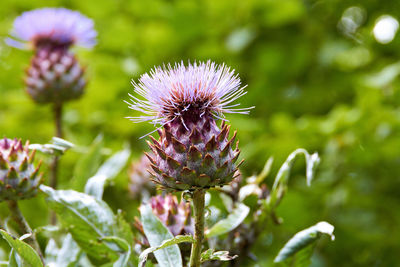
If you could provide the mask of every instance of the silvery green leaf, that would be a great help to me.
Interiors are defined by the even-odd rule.
[[[16,254],[14,249],[11,249],[8,263],[7,267],[23,267],[23,264],[21,258]]]
[[[166,248],[170,246],[185,242],[189,242],[192,243],[194,242],[194,238],[190,235],[179,235],[171,239],[165,240],[158,246],[156,247],[152,247],[148,248],[141,253],[139,257],[139,267],[143,267],[144,266],[146,261],[149,254],[155,252],[160,249]]]
[[[95,175],[88,180],[85,186],[85,193],[92,195],[99,199],[102,199],[103,192],[107,182],[108,182],[116,176],[126,164],[129,158],[130,154],[130,150],[128,148],[123,150],[116,153],[105,162],[99,169]]]
[[[239,226],[247,216],[250,210],[250,208],[245,205],[241,203],[238,203],[231,213],[229,214],[227,218],[221,220],[214,225],[208,230],[206,232],[206,237],[209,238],[215,236],[221,235],[229,232]]]
[[[62,246],[59,250],[56,260],[56,265],[54,266],[61,267],[66,267],[75,266],[79,259],[82,252],[78,245],[77,244],[73,239],[71,234],[67,234],[63,240],[62,245]]]
[[[320,222],[315,225],[299,232],[290,239],[280,251],[274,261],[275,263],[279,263],[284,262],[283,266],[301,266],[311,258],[312,254],[312,246],[323,234],[328,235],[334,240],[334,234],[333,236],[334,226],[326,222]],[[296,258],[299,254],[300,257]]]
[[[53,238],[49,239],[49,240],[45,249],[45,263],[51,266],[53,265],[52,263],[56,261],[57,256],[59,253],[59,249],[54,239]]]
[[[57,137],[53,137],[52,139],[52,143],[48,144],[33,144],[29,145],[29,149],[34,149],[39,151],[43,153],[54,155],[61,155],[65,153],[66,151],[74,146],[73,144],[63,139]]]
[[[155,248],[161,245],[166,240],[172,240],[174,237],[170,232],[157,217],[153,213],[150,204],[140,206],[141,220],[142,224],[145,235],[148,240],[151,247]],[[172,243],[172,245],[153,252],[160,267],[182,267],[183,264],[181,254],[178,245]],[[139,266],[144,266],[145,260],[145,256],[144,255]]]
[[[10,234],[5,231],[1,229],[0,230],[0,234],[8,243],[14,250],[22,259],[24,262],[24,264],[27,264],[33,267],[38,267],[43,266],[43,263],[42,263],[40,258],[36,251],[29,245],[21,240],[17,238],[12,237]]]
[[[283,197],[287,190],[288,179],[289,179],[291,169],[294,162],[297,157],[302,154],[305,156],[306,162],[306,177],[307,185],[310,186],[315,172],[316,167],[319,165],[320,159],[317,153],[311,155],[304,149],[300,148],[291,153],[286,160],[279,170],[274,182],[271,193],[268,197],[267,202],[270,208],[274,208],[280,201]]]
[[[273,161],[274,160],[273,157],[270,157],[265,164],[263,169],[259,175],[258,174],[255,180],[255,183],[258,184],[262,183],[264,180],[269,174],[270,173]]]
[[[49,205],[59,216],[59,220],[62,226],[67,229],[82,250],[83,250],[91,257],[100,261],[115,261],[119,258],[120,249],[106,238],[116,236],[123,239],[126,235],[122,232],[126,230],[120,228],[117,218],[107,204],[103,201],[95,198],[89,195],[71,190],[55,190],[41,184],[40,189],[48,196],[47,201]],[[133,240],[125,240],[130,243]]]
[[[95,174],[99,167],[101,163],[101,151],[103,147],[103,135],[98,135],[95,139],[90,146],[88,151],[79,158],[77,164],[75,165],[73,179],[73,188],[74,188],[80,191],[84,188],[86,183],[89,178]]]
[[[209,261],[211,260],[228,261],[232,260],[238,257],[237,255],[230,256],[229,253],[229,251],[214,251],[214,249],[208,249],[201,254],[201,262]]]
[[[102,238],[102,241],[105,241],[109,246],[113,248],[113,250],[118,252],[119,254],[119,258],[113,263],[113,267],[123,267],[127,266],[131,253],[131,248],[127,241],[121,238],[114,236],[110,236]]]
[[[62,147],[64,147],[66,150],[71,148],[75,146],[74,144],[61,138],[57,137],[53,137],[52,139],[52,143],[55,145]]]

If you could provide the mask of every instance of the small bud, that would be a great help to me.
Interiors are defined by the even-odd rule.
[[[81,67],[74,55],[70,52],[69,48],[73,45],[77,45],[89,48],[93,47],[96,43],[96,32],[93,26],[93,21],[78,12],[63,8],[43,8],[25,12],[15,19],[11,33],[11,37],[6,40],[8,45],[23,49],[26,48],[32,48],[35,52],[29,67],[26,71],[25,83],[27,92],[36,103],[59,103],[78,98],[82,95],[86,82],[83,76],[86,68]]]
[[[9,200],[16,200],[30,198],[36,195],[38,186],[42,183],[42,176],[39,172],[40,163],[36,168],[33,163],[34,151],[32,151],[31,155],[28,154],[29,151],[28,144],[23,147],[21,141],[4,138],[0,140],[0,201]]]
[[[170,231],[174,236],[180,235],[191,234],[193,235],[194,231],[194,224],[193,220],[191,216],[190,204],[184,201],[178,202],[177,197],[171,194],[164,196],[159,195],[151,198],[150,202],[153,212],[160,220]],[[142,231],[142,226],[139,220],[136,220],[136,228]]]

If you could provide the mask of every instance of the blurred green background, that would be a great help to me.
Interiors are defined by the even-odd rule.
[[[89,84],[82,99],[66,105],[63,119],[66,139],[80,146],[82,150],[90,146],[96,136],[103,134],[104,146],[102,159],[111,151],[120,150],[125,142],[130,142],[134,160],[146,149],[145,141],[137,139],[153,129],[149,124],[133,124],[123,117],[134,115],[124,102],[132,91],[130,80],[135,79],[155,65],[183,60],[211,60],[231,66],[239,73],[243,83],[248,85],[248,94],[240,100],[243,106],[256,106],[249,116],[229,116],[232,126],[237,129],[245,162],[242,169],[248,176],[260,171],[268,157],[275,156],[274,172],[291,152],[300,146],[319,153],[322,160],[314,183],[308,188],[305,183],[302,163],[295,164],[296,175],[291,179],[289,192],[277,212],[284,218],[284,224],[274,229],[277,235],[263,237],[254,252],[259,259],[258,265],[271,261],[283,244],[296,232],[324,219],[335,226],[336,241],[319,243],[313,262],[315,266],[399,266],[398,255],[400,248],[400,108],[400,60],[400,36],[396,35],[400,13],[400,2],[371,0],[355,1],[246,0],[164,1],[81,0],[63,1],[2,0],[0,11],[0,38],[6,37],[16,16],[27,10],[49,6],[60,6],[77,10],[94,19],[99,36],[97,46],[91,51],[80,49],[75,50],[82,64],[87,65]],[[10,48],[0,41],[0,136],[17,137],[36,143],[47,143],[53,135],[51,106],[36,106],[24,92],[22,77],[33,53]],[[122,172],[114,185],[107,189],[105,199],[114,209],[125,208],[130,219],[137,211],[127,196],[128,173]],[[74,181],[73,174],[75,165],[81,156],[80,152],[70,151],[62,159],[62,188],[82,189],[82,181]],[[22,203],[23,211],[35,227],[46,223],[46,207],[42,196],[34,201]],[[5,207],[1,206],[1,219],[7,214]],[[271,176],[266,183],[272,184]]]

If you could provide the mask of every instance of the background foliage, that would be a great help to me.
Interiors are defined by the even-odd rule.
[[[372,32],[377,19],[384,14],[400,18],[400,3],[396,1],[324,1],[276,0],[134,1],[102,1],[88,0],[56,1],[2,0],[0,12],[0,36],[6,37],[15,17],[24,11],[44,6],[61,6],[78,10],[94,19],[99,35],[99,42],[93,51],[77,50],[81,62],[88,66],[89,85],[83,99],[66,105],[64,116],[66,139],[78,145],[81,152],[89,150],[98,154],[97,165],[113,151],[121,150],[125,141],[129,143],[136,159],[146,147],[145,142],[137,139],[151,130],[151,125],[129,123],[124,117],[132,115],[123,101],[132,90],[130,78],[136,79],[153,66],[168,62],[211,59],[219,63],[224,62],[238,71],[249,92],[242,100],[243,105],[256,106],[250,116],[229,116],[233,127],[238,129],[243,157],[247,160],[242,169],[246,175],[258,173],[270,155],[275,157],[274,173],[291,151],[298,147],[319,152],[322,161],[313,185],[307,188],[303,179],[291,179],[289,191],[277,212],[285,219],[283,225],[276,227],[274,236],[263,236],[254,253],[259,258],[259,266],[271,261],[285,242],[295,233],[321,220],[326,220],[335,225],[336,241],[326,246],[320,245],[312,262],[316,266],[395,266],[400,245],[400,215],[399,174],[400,166],[399,52],[400,36],[387,44],[377,43]],[[52,117],[49,106],[36,106],[23,91],[22,75],[32,53],[9,48],[1,41],[0,46],[0,136],[28,138],[33,143],[45,143],[53,137]],[[62,159],[63,168],[61,187],[82,190],[88,176],[81,173],[93,175],[96,169],[88,170],[82,162],[80,153],[71,150]],[[105,190],[105,199],[113,209],[124,208],[129,219],[138,214],[138,203],[128,198],[128,175],[123,171],[114,183]],[[48,221],[43,195],[33,201],[21,201],[22,210],[34,228]],[[100,133],[104,136],[93,147],[89,146]],[[6,218],[7,209],[1,204],[1,218]],[[304,167],[297,163],[294,170]],[[274,181],[266,180],[270,187]],[[5,240],[0,242],[6,248]]]

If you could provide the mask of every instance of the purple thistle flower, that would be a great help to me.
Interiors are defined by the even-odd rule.
[[[235,147],[236,132],[229,138],[230,126],[225,124],[224,113],[233,113],[248,114],[251,108],[236,108],[241,104],[232,104],[236,100],[246,94],[235,71],[224,65],[217,65],[210,61],[184,65],[183,63],[154,68],[150,73],[141,76],[138,83],[133,83],[136,93],[145,99],[140,99],[131,95],[130,108],[146,114],[140,117],[129,117],[135,122],[150,121],[159,126],[159,139],[151,138],[152,142],[148,142],[152,155],[147,154],[150,161],[150,172],[153,177],[153,181],[162,187],[171,190],[195,190],[199,188],[207,188],[229,184],[236,176],[237,170],[241,163],[236,164],[240,153],[237,142]],[[223,122],[220,129],[216,123],[216,119],[221,119]]]
[[[162,126],[176,119],[180,119],[184,123],[186,117],[210,115],[218,119],[224,119],[224,113],[233,113],[248,114],[251,108],[235,108],[241,104],[231,104],[236,100],[247,93],[241,85],[238,75],[232,70],[224,64],[218,65],[210,61],[184,65],[182,61],[180,64],[176,63],[173,67],[169,64],[163,67],[156,67],[150,71],[150,74],[145,74],[141,76],[138,83],[133,82],[135,92],[144,98],[144,100],[138,98],[130,94],[131,102],[127,102],[131,109],[142,112],[147,115],[136,117],[127,117],[136,122],[151,121]]]
[[[50,43],[64,46],[68,46],[74,44],[84,47],[89,48],[93,47],[96,43],[96,39],[97,33],[94,29],[94,24],[92,20],[78,12],[63,8],[43,8],[25,12],[20,16],[15,19],[11,33],[12,38],[8,38],[6,41],[8,45],[22,49],[31,48],[31,47],[35,48],[39,45]]]

